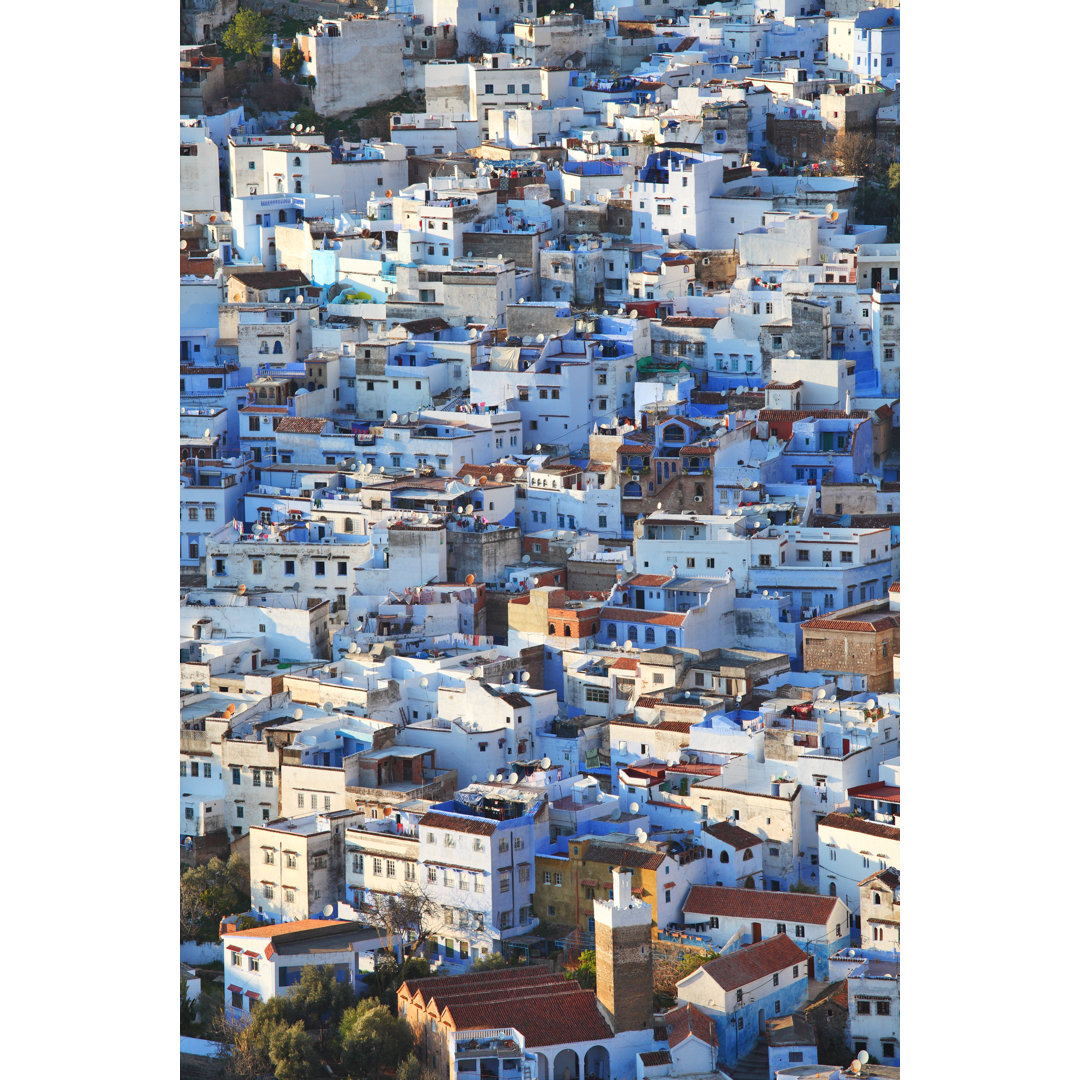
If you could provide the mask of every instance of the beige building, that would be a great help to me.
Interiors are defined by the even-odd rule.
[[[900,950],[900,872],[890,866],[869,876],[859,883],[861,932],[864,947],[880,950]]]

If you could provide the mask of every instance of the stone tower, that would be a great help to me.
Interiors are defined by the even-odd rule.
[[[652,911],[650,905],[632,897],[630,870],[617,869],[613,876],[613,899],[609,901],[594,901],[596,947],[597,999],[602,1012],[615,1032],[651,1028],[653,1023]]]

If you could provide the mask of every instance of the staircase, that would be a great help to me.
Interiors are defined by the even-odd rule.
[[[732,1080],[768,1080],[768,1056],[766,1040],[762,1035],[752,1051],[739,1059],[737,1064],[725,1070]]]

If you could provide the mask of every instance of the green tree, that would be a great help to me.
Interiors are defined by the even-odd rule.
[[[314,1075],[319,1063],[312,1040],[305,1030],[302,1022],[298,1021],[287,1027],[279,1023],[269,1032],[269,1058],[274,1067],[275,1080],[306,1080]]]
[[[480,960],[473,963],[470,969],[471,972],[476,972],[505,969],[512,966],[505,956],[500,952],[493,952],[488,956]]]
[[[364,999],[345,1012],[339,1028],[342,1063],[351,1075],[369,1077],[385,1070],[395,1070],[408,1056],[413,1048],[414,1041],[412,1032],[407,1023],[393,1015],[387,1007],[374,999]]]
[[[380,959],[373,972],[364,977],[372,996],[376,998],[393,1011],[396,1011],[397,992],[402,983],[410,979],[431,977],[432,971],[429,961],[422,957],[411,957],[401,964],[392,956],[385,956]]]
[[[200,942],[218,941],[220,919],[227,915],[245,912],[250,908],[249,875],[247,863],[238,855],[233,854],[226,863],[215,857],[203,866],[190,868],[182,873],[180,883],[180,924],[181,940],[194,940]]]
[[[413,1052],[399,1065],[394,1080],[438,1080],[438,1076],[434,1069],[423,1065]]]
[[[281,57],[280,64],[280,70],[282,75],[288,78],[292,78],[297,74],[304,60],[303,54],[297,45],[295,40],[288,51]]]
[[[257,62],[261,56],[269,30],[266,18],[260,13],[247,9],[240,9],[224,32],[222,40],[224,45],[234,52],[248,57]]]
[[[580,955],[577,967],[567,970],[566,979],[575,979],[583,989],[596,989],[596,955],[594,950],[583,950]]]

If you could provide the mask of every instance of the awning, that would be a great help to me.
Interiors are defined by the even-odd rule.
[[[227,986],[227,990],[230,992],[240,992],[244,989],[242,987],[234,984]]]
[[[244,955],[251,957],[258,958],[260,954],[256,952],[248,950],[244,950]]]
[[[251,999],[260,999],[261,995],[258,993],[250,990],[245,992],[245,996]]]
[[[241,952],[241,947],[233,945],[226,946],[228,951],[237,952]]]

